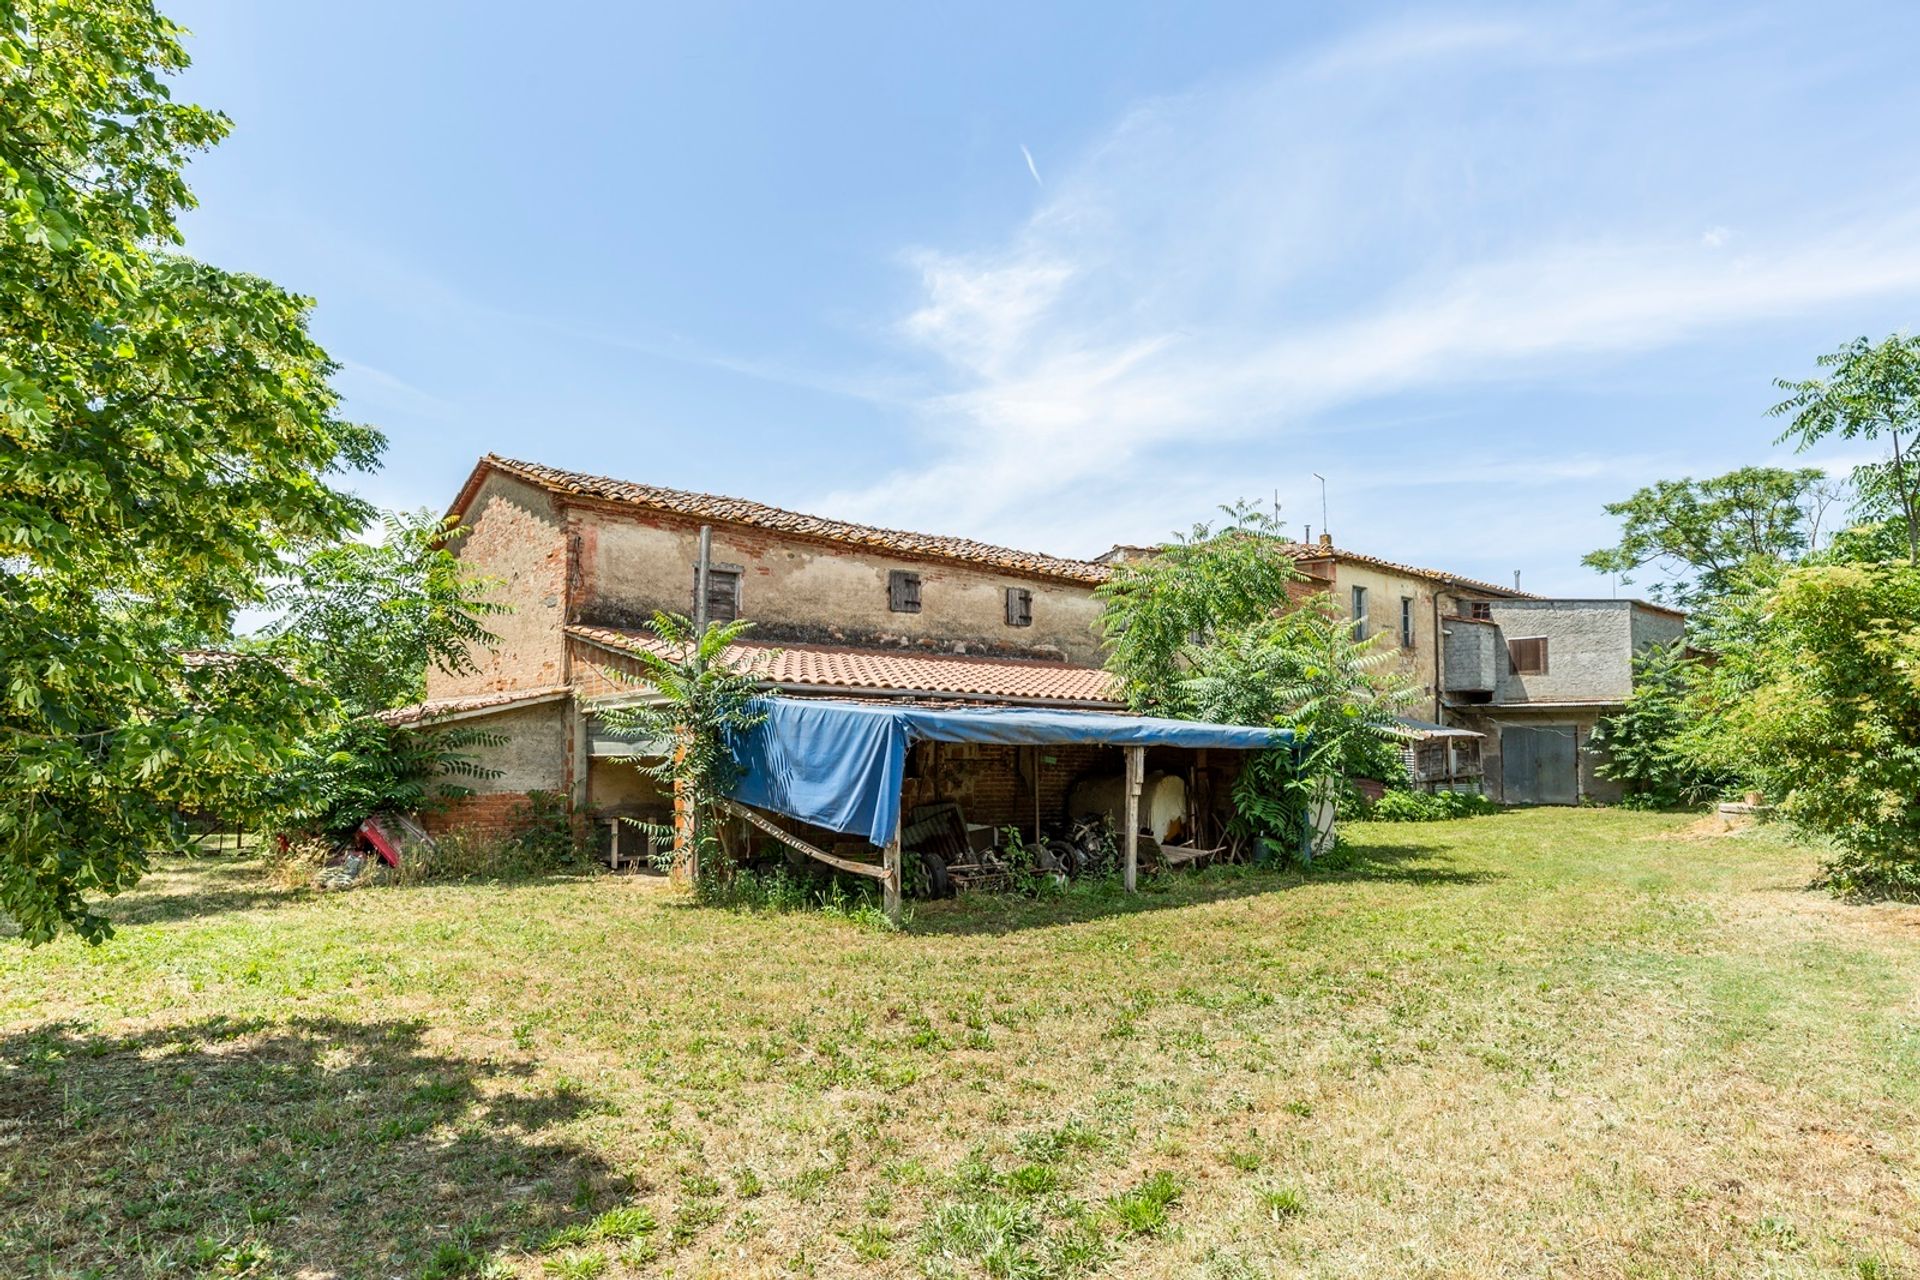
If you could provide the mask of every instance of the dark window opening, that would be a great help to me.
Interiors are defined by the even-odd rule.
[[[1025,627],[1032,625],[1032,591],[1020,588],[1007,588],[1005,596],[1006,624],[1015,627]]]
[[[1400,643],[1403,648],[1412,649],[1415,645],[1414,620],[1414,598],[1402,596],[1400,603]]]
[[[1543,675],[1548,673],[1548,638],[1516,638],[1508,640],[1508,650],[1511,673],[1517,675]]]
[[[708,571],[707,618],[708,622],[722,622],[735,620],[741,615],[740,588],[743,571],[739,566],[710,566]],[[697,606],[699,570],[695,565],[693,572],[694,583],[691,595]]]
[[[1491,621],[1491,602],[1485,601],[1466,601],[1461,604],[1461,616],[1484,621]]]
[[[1355,641],[1364,641],[1368,636],[1367,603],[1367,588],[1360,586],[1353,586],[1351,592],[1352,636]]]
[[[889,571],[889,611],[901,613],[917,613],[921,611],[921,576],[917,573],[900,570]]]

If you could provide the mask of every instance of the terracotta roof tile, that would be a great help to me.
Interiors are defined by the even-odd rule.
[[[1057,662],[905,652],[849,647],[738,641],[726,653],[731,667],[782,687],[877,691],[1004,699],[1041,703],[1114,703],[1111,677],[1102,669]],[[666,656],[671,648],[648,631],[573,625],[567,633],[613,649],[643,649]]]
[[[1296,561],[1323,559],[1352,562],[1412,576],[1461,586],[1504,597],[1524,599],[1541,598],[1530,593],[1438,570],[1418,567],[1323,544],[1287,543],[1287,551]]]
[[[434,721],[484,711],[504,710],[522,704],[530,704],[557,698],[569,692],[567,686],[547,686],[533,689],[505,690],[435,699],[379,713],[376,717],[391,725],[404,726]]]
[[[981,564],[1015,573],[1095,584],[1108,580],[1110,569],[1104,564],[1006,548],[967,539],[894,530],[803,514],[747,500],[641,484],[489,455],[481,463],[551,491],[710,521],[756,527],[807,537],[897,552],[905,555]]]

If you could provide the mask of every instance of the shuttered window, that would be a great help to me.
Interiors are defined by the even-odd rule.
[[[1355,641],[1364,641],[1369,634],[1367,615],[1368,603],[1367,588],[1355,585],[1351,590],[1352,637]]]
[[[736,566],[726,567],[710,566],[708,574],[707,616],[708,622],[721,622],[735,620],[740,616],[740,585],[744,570]],[[693,572],[694,583],[692,597],[697,602],[699,572],[696,565]]]
[[[1019,588],[1007,588],[1005,595],[1006,622],[1008,626],[1019,627],[1031,626],[1032,621],[1032,594],[1030,590]]]
[[[1414,598],[1402,596],[1400,602],[1400,646],[1409,649],[1413,648],[1415,643],[1414,624]]]
[[[1507,641],[1511,673],[1517,675],[1543,675],[1548,673],[1548,638],[1535,638],[1514,638]]]
[[[889,607],[892,612],[907,613],[917,613],[921,611],[921,576],[917,573],[899,570],[889,572]]]

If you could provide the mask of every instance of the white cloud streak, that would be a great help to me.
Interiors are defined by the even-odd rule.
[[[1304,431],[1329,412],[1384,396],[1532,378],[1599,357],[1669,347],[1765,320],[1875,297],[1920,294],[1920,215],[1911,201],[1891,211],[1779,207],[1708,162],[1680,189],[1649,191],[1649,150],[1681,100],[1719,87],[1678,83],[1611,100],[1592,68],[1630,64],[1711,39],[1711,32],[1604,32],[1492,22],[1382,27],[1244,81],[1140,105],[1055,181],[1044,204],[1000,246],[967,253],[924,248],[907,255],[921,292],[898,332],[947,371],[948,389],[919,404],[935,453],[930,464],[821,502],[878,521],[1083,539],[1114,535],[1112,502],[1087,503],[1086,492],[1129,493],[1137,469],[1226,497],[1243,481],[1229,456],[1207,462],[1204,451]],[[1091,513],[1079,522],[1030,514],[1063,501]],[[1712,216],[1723,204],[1742,216],[1738,245]]]

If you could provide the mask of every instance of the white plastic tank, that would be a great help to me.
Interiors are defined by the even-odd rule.
[[[1177,774],[1154,772],[1144,777],[1140,801],[1141,826],[1158,842],[1167,843],[1184,839],[1188,817],[1187,793],[1184,778]],[[1124,778],[1120,775],[1087,779],[1076,785],[1069,797],[1068,810],[1073,818],[1105,815],[1115,832],[1123,834],[1125,807]]]

